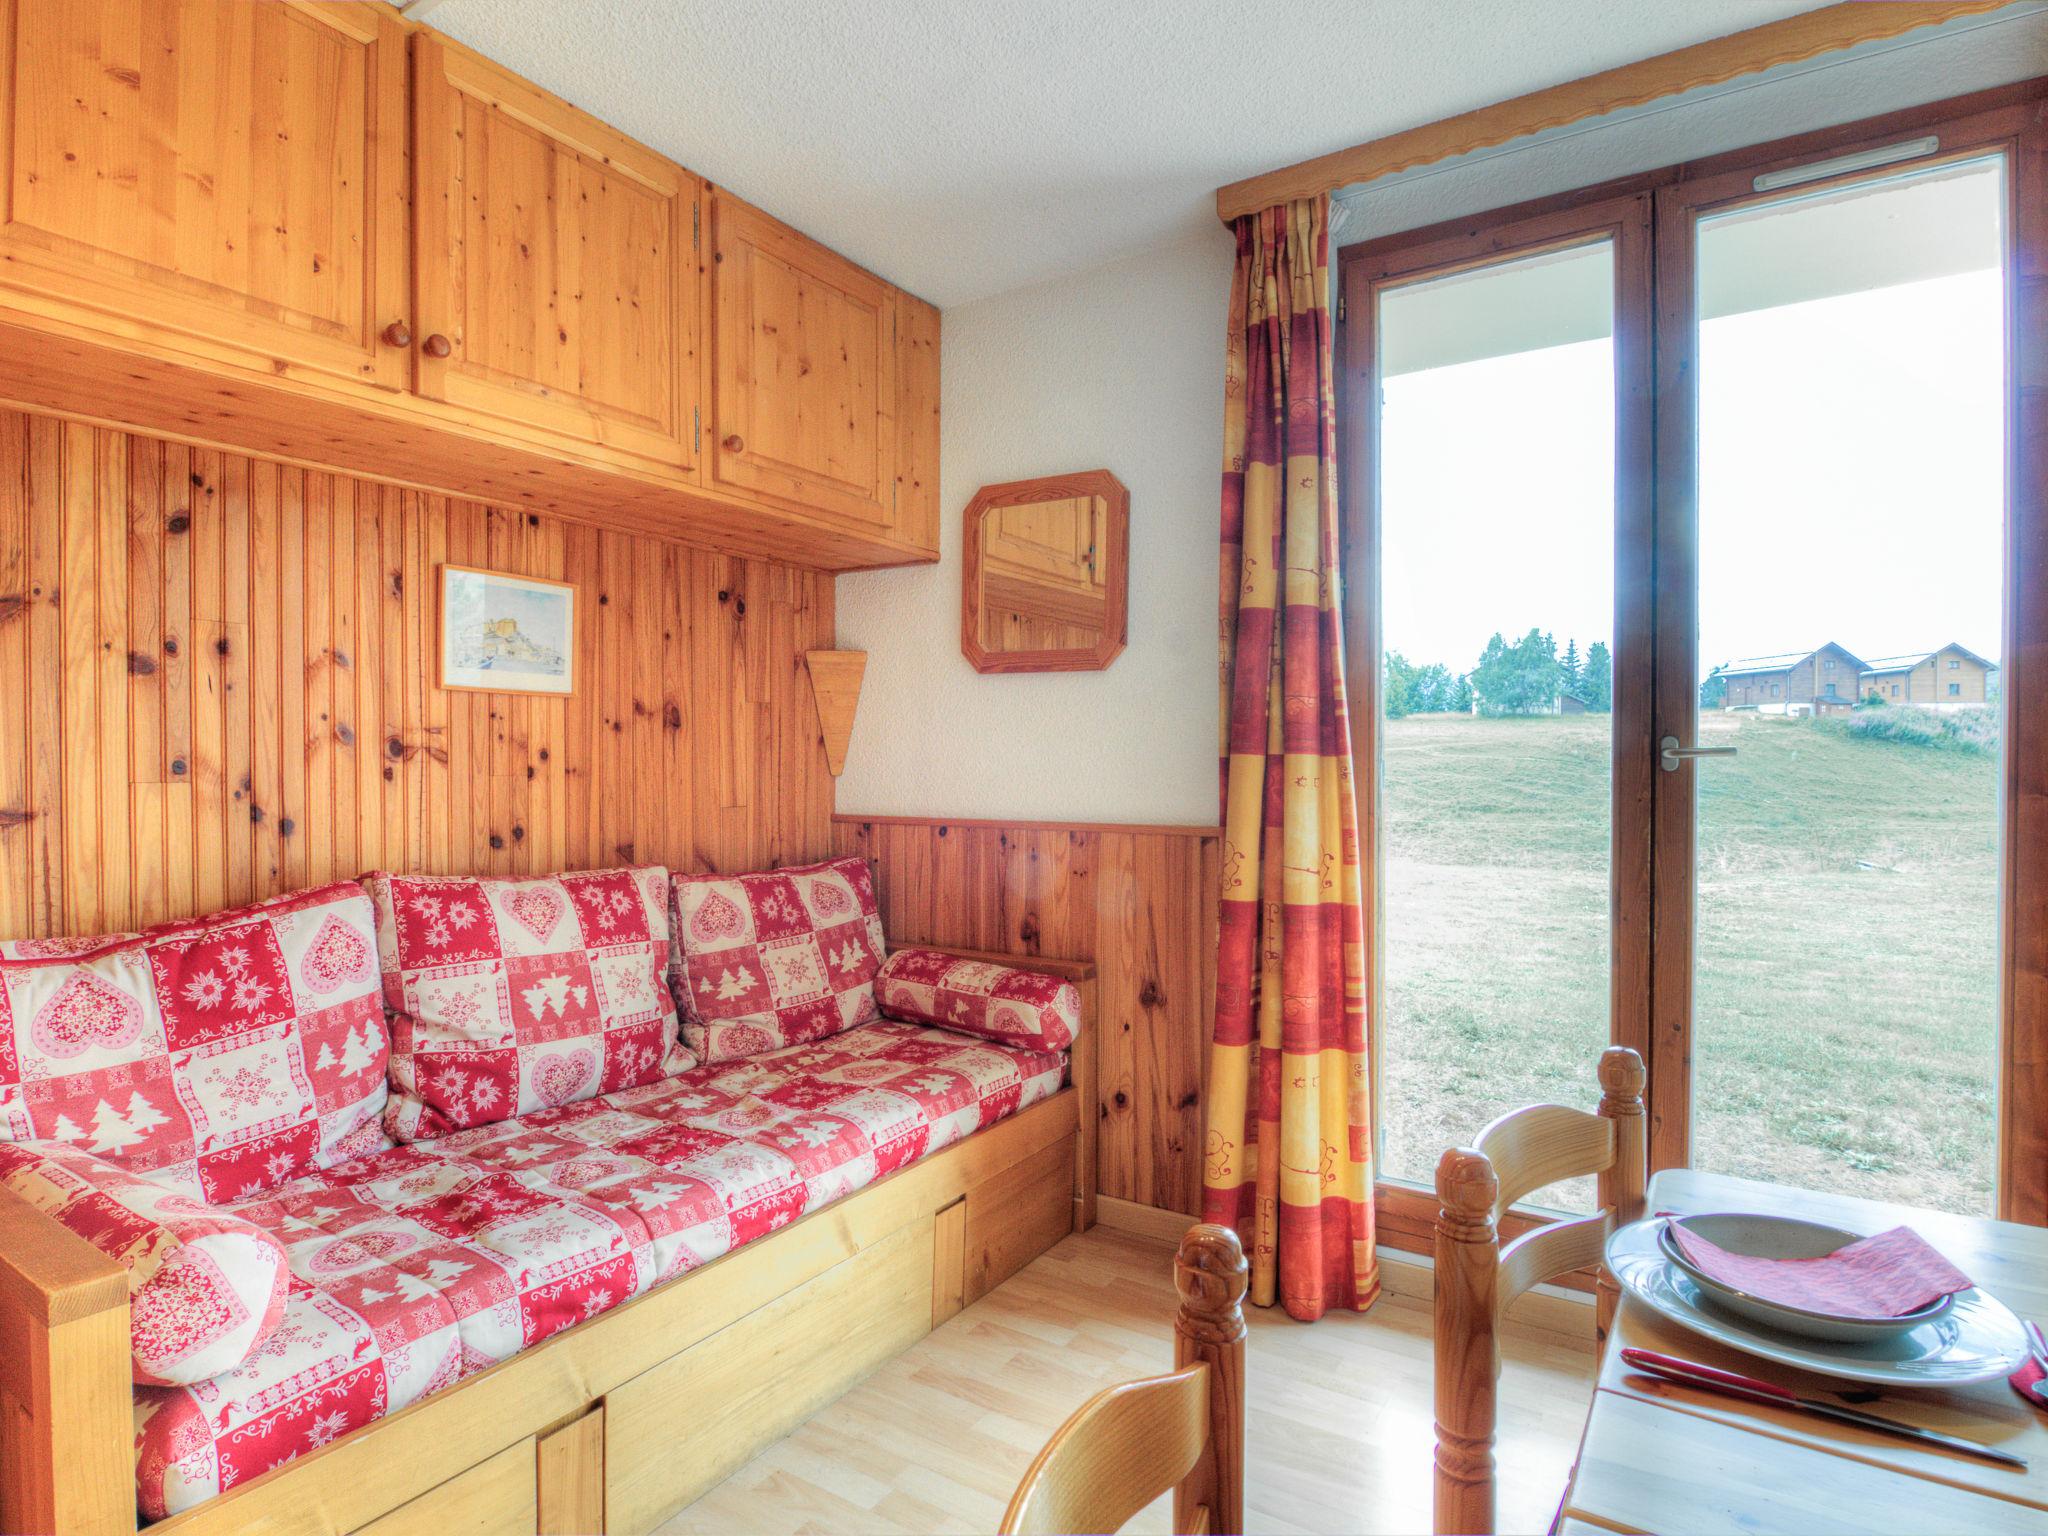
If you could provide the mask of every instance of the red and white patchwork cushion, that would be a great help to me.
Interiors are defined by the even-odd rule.
[[[680,1044],[665,972],[668,956],[669,881],[665,868],[650,866],[523,879],[369,876],[365,882],[375,908],[386,1003],[394,1013],[388,1129],[401,1142],[421,1140],[657,1080],[692,1065]]]
[[[20,940],[0,945],[0,1140],[64,1141],[209,1201],[224,1201],[274,1188],[311,1169],[388,1145],[379,1124],[386,1097],[387,1040],[378,989],[373,914],[360,886],[344,882],[145,931],[87,939]]]
[[[1070,1048],[1081,1026],[1079,993],[1073,983],[1043,972],[954,956],[940,951],[913,947],[893,951],[876,979],[881,1009],[886,1017],[939,1025],[968,1034],[1034,1050],[1057,1052]]]
[[[204,1384],[137,1392],[138,1503],[149,1520],[189,1508],[706,1262],[1059,1091],[1064,1060],[901,1023],[877,1023],[814,1045],[794,1047],[400,1148],[326,1171],[236,1208],[234,1214],[277,1234],[294,1275],[282,1325],[244,1364]]]
[[[886,953],[872,876],[867,860],[850,856],[813,865],[739,876],[678,876],[675,882],[676,959],[673,969],[685,1040],[701,1061],[714,1064],[831,1036],[877,1018],[873,982]]]
[[[280,1324],[289,1276],[282,1246],[270,1233],[166,1185],[78,1149],[52,1143],[0,1144],[0,1183],[126,1268],[129,1290],[133,1381],[156,1386],[201,1382],[239,1365]]]

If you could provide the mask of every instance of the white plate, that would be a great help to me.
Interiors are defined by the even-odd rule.
[[[1946,1315],[1888,1339],[1859,1344],[1835,1343],[1795,1336],[1749,1322],[1715,1306],[1689,1277],[1668,1262],[1657,1242],[1663,1218],[1654,1217],[1626,1226],[1608,1238],[1607,1263],[1621,1287],[1643,1304],[1685,1329],[1760,1358],[1817,1374],[1890,1387],[1947,1387],[2008,1376],[2027,1355],[2027,1342],[2017,1317],[2001,1303],[1978,1288],[1959,1293]]]

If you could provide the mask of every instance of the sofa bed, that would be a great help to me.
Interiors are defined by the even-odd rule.
[[[1086,964],[886,947],[866,861],[845,858],[761,874],[713,877],[644,867],[508,880],[381,874],[128,935],[0,943],[0,1526],[11,1531],[643,1531],[658,1523],[864,1374],[1093,1216],[1092,971]]]

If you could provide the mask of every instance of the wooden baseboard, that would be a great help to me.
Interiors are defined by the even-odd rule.
[[[1508,1323],[1589,1351],[1597,1346],[1596,1329],[1597,1308],[1592,1295],[1541,1288],[1528,1291],[1509,1304],[1504,1317]],[[1435,1269],[1427,1257],[1382,1245],[1378,1251],[1382,1293],[1429,1306],[1434,1302]]]
[[[1199,1218],[1180,1212],[1104,1195],[1097,1199],[1096,1221],[1101,1226],[1157,1240],[1170,1245],[1177,1245],[1189,1227],[1197,1223]]]

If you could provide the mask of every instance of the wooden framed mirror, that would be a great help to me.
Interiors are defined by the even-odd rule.
[[[964,516],[962,653],[982,673],[1102,670],[1126,645],[1129,492],[1109,471],[1100,469],[984,486],[969,503]]]

